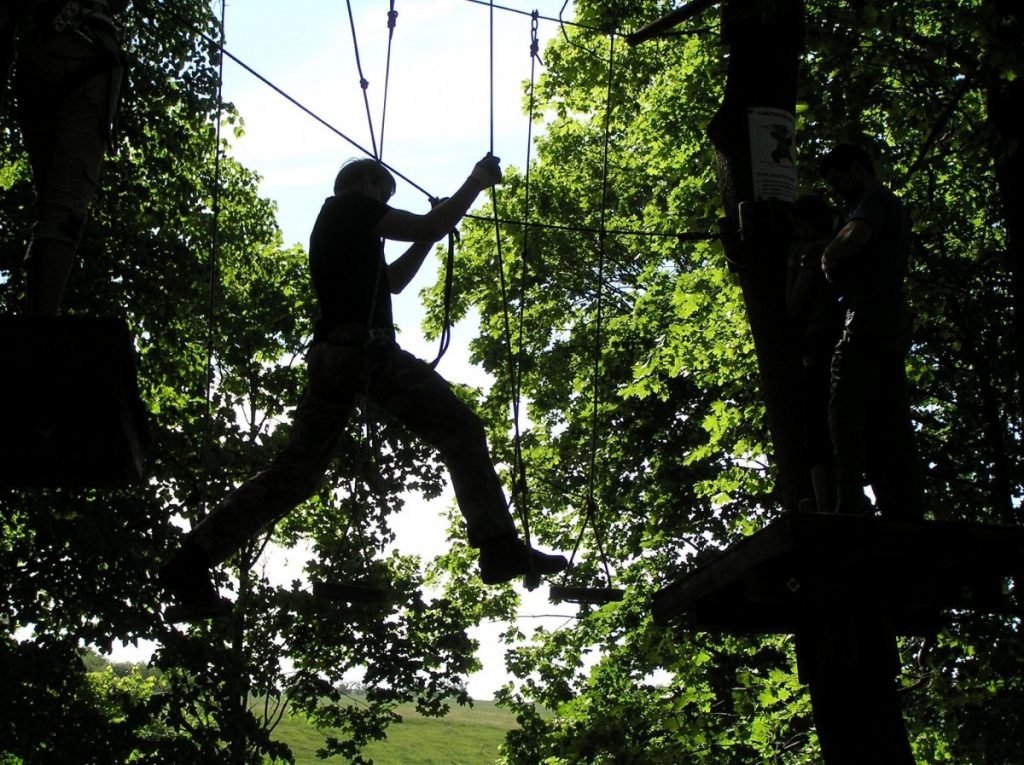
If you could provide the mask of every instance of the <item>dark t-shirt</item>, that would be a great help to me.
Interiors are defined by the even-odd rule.
[[[381,238],[372,233],[377,224],[390,209],[387,205],[359,192],[349,192],[326,199],[311,233],[309,255],[311,274],[320,309],[320,318],[315,327],[314,338],[321,339],[341,322],[394,332],[389,285]]]
[[[876,184],[863,193],[847,220],[865,220],[871,227],[871,238],[849,261],[847,271],[837,285],[845,305],[877,302],[890,303],[903,301],[904,281],[908,266],[910,227],[909,218],[899,198],[881,184]]]

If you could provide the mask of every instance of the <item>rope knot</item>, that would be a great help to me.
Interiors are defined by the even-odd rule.
[[[531,14],[531,44],[530,49],[531,57],[536,58],[543,67],[544,63],[539,54],[539,40],[538,36],[539,22],[539,11],[535,9]]]
[[[360,80],[360,84],[361,88],[365,91],[368,87],[370,83],[366,79],[361,77]]]

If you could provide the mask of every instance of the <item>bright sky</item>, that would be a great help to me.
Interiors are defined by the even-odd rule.
[[[490,147],[491,101],[490,70],[491,8],[466,0],[397,0],[386,123],[383,138],[383,160],[437,197],[453,192]],[[369,149],[371,142],[346,4],[340,0],[304,0],[286,5],[277,0],[249,0],[227,3],[226,49],[349,137]],[[307,243],[312,225],[340,164],[360,152],[228,59],[225,66],[224,97],[236,105],[245,123],[245,137],[234,144],[233,156],[262,176],[261,195],[275,200],[286,243]],[[524,166],[527,148],[527,120],[523,111],[525,86],[530,74],[531,17],[494,9],[494,153],[507,165]],[[359,49],[378,145],[388,37],[386,0],[351,0]],[[451,497],[432,505],[412,497],[394,524],[401,552],[433,558],[445,545],[439,513]],[[437,345],[421,339],[419,291],[436,277],[437,264],[429,260],[414,283],[394,302],[402,346],[421,357],[433,358]],[[469,679],[471,697],[487,700],[507,678],[503,662],[504,648],[496,643],[501,625],[483,625],[476,633],[484,669]],[[486,375],[469,364],[466,343],[475,329],[471,319],[455,328],[452,344],[438,371],[452,381],[486,385]],[[556,629],[575,613],[575,607],[548,603],[546,585],[524,597],[520,624],[528,634],[538,625]],[[556,18],[565,0],[504,0],[501,5]],[[399,180],[398,192],[390,204],[417,212],[429,209],[425,195]],[[267,565],[275,580],[287,581],[297,574],[302,562],[280,552]],[[541,45],[560,32],[558,23],[539,21]],[[534,619],[535,614],[565,614],[560,618]],[[397,242],[387,255],[396,258],[403,245]],[[118,651],[114,659],[136,658]],[[565,16],[572,19],[571,2]]]

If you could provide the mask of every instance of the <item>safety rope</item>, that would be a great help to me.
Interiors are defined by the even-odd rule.
[[[513,427],[513,455],[511,503],[521,523],[524,541],[527,546],[531,545],[528,499],[528,487],[522,452],[520,382],[522,337],[520,336],[520,349],[518,354],[513,348],[511,324],[509,313],[509,292],[505,274],[499,207],[499,193],[495,186],[490,189],[495,235],[496,256],[502,305],[503,327],[507,356]],[[495,129],[494,109],[495,77],[494,4],[491,0],[489,48],[490,79],[489,84],[490,152],[493,156]]]
[[[372,462],[374,431],[370,410],[371,363],[369,356],[370,348],[376,341],[373,332],[373,321],[378,295],[386,266],[383,240],[380,240],[379,255],[366,324],[366,337],[364,341],[363,370],[362,374],[364,382],[361,410],[361,431],[357,446],[356,463],[357,468],[350,481],[350,511],[348,519],[348,528],[356,527],[360,541],[359,550],[368,579],[372,584],[378,584],[372,566],[372,557],[368,549],[367,518],[368,514],[365,510],[369,491],[361,491],[362,486],[369,489],[369,472],[373,469]],[[394,7],[395,3],[391,0],[388,15],[388,40],[386,70],[380,131],[380,147],[376,142],[367,91],[369,84],[363,73],[351,2],[346,0],[352,34],[353,45],[373,148],[373,157],[385,168],[382,158],[387,102],[390,79],[390,66],[393,36],[398,14]]]
[[[212,392],[214,373],[213,361],[215,349],[216,319],[216,288],[220,249],[221,176],[222,147],[221,143],[223,106],[224,56],[220,54],[218,64],[217,95],[217,112],[214,133],[215,142],[213,187],[211,194],[212,216],[210,234],[209,275],[207,317],[207,337],[205,375],[205,398],[204,431],[202,450],[203,482],[199,504],[204,516],[207,510],[210,481],[210,450],[212,438]],[[223,50],[225,39],[226,0],[222,0],[219,21],[220,40],[218,49]]]
[[[385,79],[380,127],[380,143],[378,160],[383,160],[385,129],[389,88],[391,64],[392,44],[398,16],[398,12],[395,9],[395,0],[390,0],[390,8],[388,12],[388,40],[385,71]]]
[[[531,193],[532,127],[535,115],[535,99],[536,61],[543,63],[539,54],[538,21],[538,11],[535,10],[531,19],[531,37],[530,54],[531,58],[527,140],[524,185],[524,215],[518,319],[518,334],[519,338],[517,366],[521,371],[522,363],[525,311],[525,304],[529,250],[529,234],[531,203]],[[521,394],[521,373],[516,380],[515,396],[518,400]]]
[[[353,42],[354,51],[359,79],[359,83],[362,90],[366,113],[373,151],[373,157],[379,159],[379,154],[375,136],[368,96],[368,89],[369,83],[363,73],[352,7],[351,0],[346,0]]]
[[[532,127],[535,116],[535,98],[536,64],[539,60],[544,65],[539,53],[538,20],[539,12],[535,9],[531,17],[530,71],[529,103],[524,185],[524,214],[520,268],[521,266],[518,313],[518,335],[516,367],[518,371],[514,381],[513,397],[516,402],[521,401],[522,374],[524,349],[526,292],[528,277],[529,236],[531,200]],[[527,485],[525,470],[520,454],[520,472],[519,479],[525,494]]]
[[[577,553],[587,526],[592,526],[596,545],[610,588],[612,580],[601,530],[597,522],[598,505],[594,495],[597,476],[597,461],[600,418],[600,386],[602,353],[604,273],[606,261],[606,231],[608,188],[608,172],[614,74],[614,55],[615,33],[609,35],[609,61],[605,113],[600,220],[598,239],[598,263],[594,353],[592,375],[592,404],[589,472],[585,516],[570,557],[570,567]]]

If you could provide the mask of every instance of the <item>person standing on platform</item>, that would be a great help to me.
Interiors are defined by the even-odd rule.
[[[831,363],[834,349],[842,330],[842,314],[834,288],[827,281],[821,267],[821,254],[835,234],[835,212],[825,199],[816,195],[805,195],[797,199],[790,217],[794,236],[788,260],[786,299],[788,315],[799,324],[801,335],[801,394],[804,446],[807,463],[810,468],[814,496],[813,505],[818,512],[833,512],[835,508],[835,484],[833,450],[828,421],[828,408],[831,386]]]
[[[566,557],[535,551],[520,539],[490,457],[482,423],[433,368],[397,346],[390,298],[409,285],[434,243],[453,229],[482,190],[501,182],[500,162],[488,154],[455,193],[422,216],[386,205],[395,190],[394,177],[374,159],[351,160],[337,174],[333,196],[325,201],[312,232],[309,253],[311,274],[321,313],[307,359],[308,386],[294,414],[289,441],[268,467],[231,493],[186,536],[185,542],[161,570],[160,581],[177,603],[164,612],[168,621],[194,621],[224,613],[232,605],[217,594],[210,570],[315,492],[324,476],[357,396],[363,395],[397,417],[418,436],[437,448],[448,468],[470,545],[479,549],[480,576],[486,585],[506,582],[520,576],[556,574],[567,566]],[[382,238],[413,243],[392,263],[385,262]]]
[[[77,0],[68,3],[51,0],[0,0],[0,37],[9,52],[13,49],[16,117],[27,150],[37,199],[31,238],[25,258],[26,278],[26,312],[30,315],[53,316],[58,314],[92,199],[96,193],[103,158],[110,145],[122,78],[122,60],[114,15],[126,9],[130,0]],[[9,63],[2,73],[6,80]]]
[[[872,161],[861,146],[839,143],[820,162],[821,176],[851,208],[847,221],[822,254],[822,267],[829,282],[837,289],[845,316],[843,332],[833,354],[829,419],[836,466],[837,512],[857,515],[872,511],[863,489],[866,475],[872,487],[879,512],[885,517],[915,519],[922,515],[920,482],[908,395],[905,363],[910,344],[912,322],[904,287],[909,264],[910,220],[900,199],[877,179]]]

